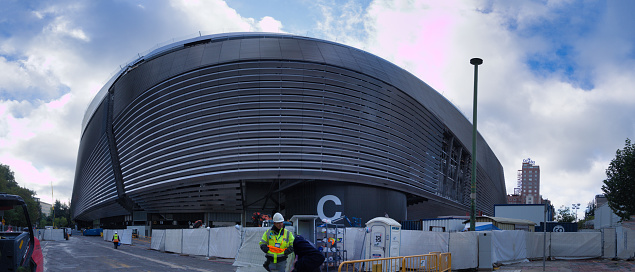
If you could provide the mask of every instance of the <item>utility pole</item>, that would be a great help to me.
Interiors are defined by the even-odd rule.
[[[543,237],[543,271],[545,271],[546,263],[546,240],[547,216],[547,210],[548,212],[547,206],[547,202],[545,199],[544,204],[544,214]]]
[[[476,217],[475,215],[476,211],[475,207],[476,197],[476,186],[477,162],[476,158],[477,146],[477,93],[478,71],[478,65],[482,65],[483,60],[479,58],[473,58],[470,60],[470,64],[474,65],[474,84],[473,107],[473,126],[472,149],[472,160],[471,183],[471,192],[470,196],[471,200],[470,231],[475,231],[475,224]]]
[[[54,206],[55,204],[53,192],[53,188],[52,181],[51,182],[52,198],[53,206],[52,204],[53,208],[53,212],[52,225],[54,230],[55,228],[55,221],[54,223],[55,217],[55,208]]]

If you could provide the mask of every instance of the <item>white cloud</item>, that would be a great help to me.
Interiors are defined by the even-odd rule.
[[[273,32],[278,33],[283,32],[282,29],[282,23],[274,18],[269,16],[264,16],[258,23],[258,29],[259,31],[268,32]]]
[[[571,1],[523,2],[495,1],[486,3],[459,1],[388,1],[378,0],[372,2],[364,14],[365,36],[352,33],[353,40],[338,40],[350,45],[365,49],[406,69],[439,91],[451,101],[471,120],[472,116],[473,66],[468,63],[470,58],[479,57],[484,59],[484,64],[479,67],[478,128],[503,165],[506,177],[507,191],[511,193],[516,185],[516,174],[524,158],[531,157],[541,166],[542,194],[554,200],[556,206],[587,202],[600,192],[605,169],[617,149],[623,146],[625,138],[635,134],[635,93],[629,90],[635,81],[632,77],[633,69],[632,43],[613,35],[606,36],[604,29],[621,29],[612,21],[620,21],[600,13],[602,26],[583,30],[591,33],[573,33],[562,38],[572,45],[572,51],[591,57],[600,68],[595,69],[583,61],[573,63],[579,70],[594,71],[589,79],[595,87],[591,90],[583,90],[569,82],[560,70],[550,74],[532,72],[526,58],[537,52],[552,52],[556,50],[549,37],[529,31],[535,24],[561,16],[562,10]],[[336,24],[331,7],[325,7],[326,17],[317,27],[330,32],[330,36],[346,36],[348,28]],[[609,44],[617,49],[607,53],[597,49]]]
[[[90,38],[86,35],[82,29],[72,25],[72,24],[68,19],[63,16],[58,17],[45,28],[46,31],[50,31],[55,34],[58,34],[71,37],[85,42],[89,42]]]
[[[191,1],[177,0],[170,1],[173,8],[185,15],[190,26],[197,27],[207,33],[240,32],[260,31],[281,32],[282,26],[281,22],[271,17],[267,16],[258,21],[252,18],[244,18],[234,9],[230,8],[224,1],[216,0],[193,0]]]

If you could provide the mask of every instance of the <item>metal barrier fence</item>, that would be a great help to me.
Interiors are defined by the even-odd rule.
[[[338,269],[338,272],[442,272],[451,271],[451,253],[432,252],[429,254],[384,258],[368,259],[362,260],[346,261],[341,263]]]
[[[447,271],[450,272],[451,270],[451,253],[447,252],[448,253],[442,253],[440,254],[438,259],[439,261],[439,266],[440,270],[438,271],[443,272]]]
[[[451,253],[434,252],[430,252],[430,254],[434,254],[437,255],[438,263],[438,271],[440,272],[451,271]]]
[[[423,254],[425,255],[404,256],[402,262],[403,263],[401,271],[424,272],[436,272],[440,271],[439,269],[438,254]]]

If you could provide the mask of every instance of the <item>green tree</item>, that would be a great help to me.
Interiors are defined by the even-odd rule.
[[[569,207],[561,206],[561,208],[557,210],[556,221],[558,222],[565,223],[569,223],[574,222],[575,218],[575,217],[573,213],[570,209]]]
[[[53,206],[53,208],[55,216],[55,226],[58,227],[68,227],[75,223],[71,220],[70,205],[67,204],[59,201],[60,200],[56,200]]]
[[[635,146],[627,137],[624,149],[616,151],[616,156],[611,162],[606,172],[607,178],[604,182],[602,189],[606,196],[609,206],[615,214],[619,216],[623,220],[629,220],[631,215],[635,215]]]
[[[585,210],[585,219],[588,219],[590,217],[594,217],[595,208],[596,208],[594,203],[592,202],[588,202],[587,207]]]
[[[40,217],[41,206],[34,198],[36,194],[34,191],[20,186],[15,179],[14,175],[9,166],[0,163],[0,192],[21,196],[27,204],[27,208],[31,219],[31,223],[35,224]],[[26,227],[27,225],[25,216],[21,208],[18,209],[8,210],[4,212],[4,218],[7,225],[12,225]]]
[[[68,227],[68,222],[66,218],[64,217],[56,217],[55,220],[55,224],[56,228],[59,228]]]

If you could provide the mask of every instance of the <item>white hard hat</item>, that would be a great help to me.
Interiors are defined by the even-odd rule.
[[[275,213],[273,217],[273,222],[276,223],[282,222],[284,221],[284,217],[279,213]]]
[[[116,234],[119,232],[115,231],[115,235]]]

